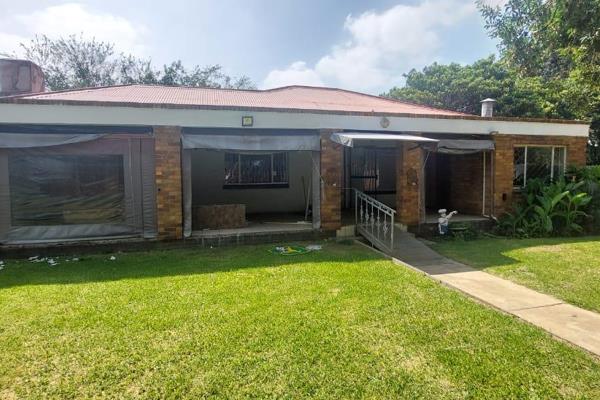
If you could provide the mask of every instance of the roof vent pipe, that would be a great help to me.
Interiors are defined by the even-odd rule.
[[[494,105],[497,101],[491,98],[487,98],[481,101],[482,104],[481,113],[482,118],[483,117],[493,117],[493,111]]]

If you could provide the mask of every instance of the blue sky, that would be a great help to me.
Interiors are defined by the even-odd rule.
[[[298,1],[285,0],[145,1],[102,0],[81,2],[67,1],[26,1],[0,0],[0,52],[19,52],[18,44],[40,32],[53,37],[77,33],[115,43],[117,50],[145,57],[150,57],[158,64],[180,59],[187,65],[221,64],[230,75],[247,75],[261,88],[293,84],[307,84],[333,86],[373,93],[379,93],[403,83],[402,74],[413,68],[420,68],[435,61],[467,63],[496,52],[496,43],[488,37],[473,1],[465,0],[425,0],[401,1],[383,0],[361,1],[306,0]]]

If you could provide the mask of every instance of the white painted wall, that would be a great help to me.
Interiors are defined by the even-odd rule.
[[[381,115],[349,115],[330,113],[218,110],[184,109],[110,106],[16,104],[0,104],[0,123],[76,124],[121,125],[168,125],[190,127],[241,127],[241,116],[254,116],[254,128],[297,129],[327,129],[370,130],[381,131]],[[477,134],[490,134],[494,132],[513,135],[574,136],[588,137],[589,133],[589,123],[572,124],[549,122],[537,122],[514,120],[436,118],[424,117],[409,117],[388,115],[389,125],[386,130],[392,132],[415,132]]]
[[[310,186],[312,159],[309,151],[297,151],[289,152],[289,188],[251,189],[223,189],[224,179],[224,152],[200,149],[192,150],[192,205],[229,204],[246,204],[246,213],[305,212],[305,206],[302,182],[302,177],[304,177],[306,189]]]

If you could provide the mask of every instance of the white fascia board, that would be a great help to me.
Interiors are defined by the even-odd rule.
[[[135,107],[112,107],[108,106],[15,104],[0,104],[0,123],[64,124],[125,125],[165,125],[191,127],[240,128],[242,116],[254,116],[253,128],[290,129],[337,129],[385,131],[470,134],[487,134],[569,136],[587,137],[589,133],[589,124],[491,120],[485,119],[452,119],[417,117],[403,117],[385,116],[390,122],[388,129],[382,129],[380,124],[381,116],[376,115],[370,116],[337,114],[228,110],[214,110]]]

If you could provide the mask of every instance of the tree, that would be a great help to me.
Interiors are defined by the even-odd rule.
[[[524,77],[538,76],[542,77],[544,84],[563,88],[553,100],[560,117],[584,119],[591,121],[589,161],[596,164],[600,161],[600,0],[509,0],[503,7],[487,5],[484,1],[479,0],[478,5],[486,22],[486,26],[491,36],[500,39],[500,50],[503,58]]]
[[[38,64],[44,72],[47,86],[50,90],[56,90],[124,84],[155,84],[181,86],[228,88],[255,88],[249,77],[244,76],[237,78],[227,76],[220,65],[212,65],[204,67],[196,66],[188,70],[179,59],[157,70],[153,66],[151,60],[141,59],[132,55],[116,54],[113,44],[73,35],[66,38],[51,39],[44,35],[34,37],[28,44],[21,44],[26,58]]]
[[[484,1],[478,0],[478,6],[484,18],[490,36],[500,39],[500,50],[504,58],[523,73],[529,75],[542,76],[546,78],[568,77],[574,69],[580,69],[598,80],[600,72],[600,0],[509,0],[503,7],[490,5]]]
[[[113,44],[98,42],[94,39],[88,41],[74,36],[54,40],[43,35],[34,37],[29,44],[21,44],[24,50],[25,58],[39,65],[43,70],[47,87],[52,90],[58,90],[75,88],[112,85],[116,83],[118,78],[116,74],[117,61],[114,57]]]
[[[541,98],[547,95],[548,88],[544,87],[539,78],[516,79],[516,72],[510,68],[504,63],[496,61],[494,55],[465,66],[456,63],[445,65],[435,63],[426,67],[422,71],[412,70],[405,75],[406,83],[402,88],[394,88],[384,95],[389,97],[472,114],[478,114],[481,106],[480,101],[488,97],[492,97],[498,101],[496,109],[497,114],[505,116],[552,117],[558,116],[555,110],[543,102]]]
[[[495,113],[504,116],[550,117],[591,121],[589,163],[600,164],[600,0],[509,0],[504,6],[490,6],[484,1],[477,2],[491,36],[500,39],[500,60],[490,57],[465,66],[455,64],[445,65],[433,64],[420,71],[413,70],[406,74],[406,85],[401,88],[394,88],[384,95],[419,103],[477,114],[480,106],[479,101],[487,97],[494,97],[498,102]]]

